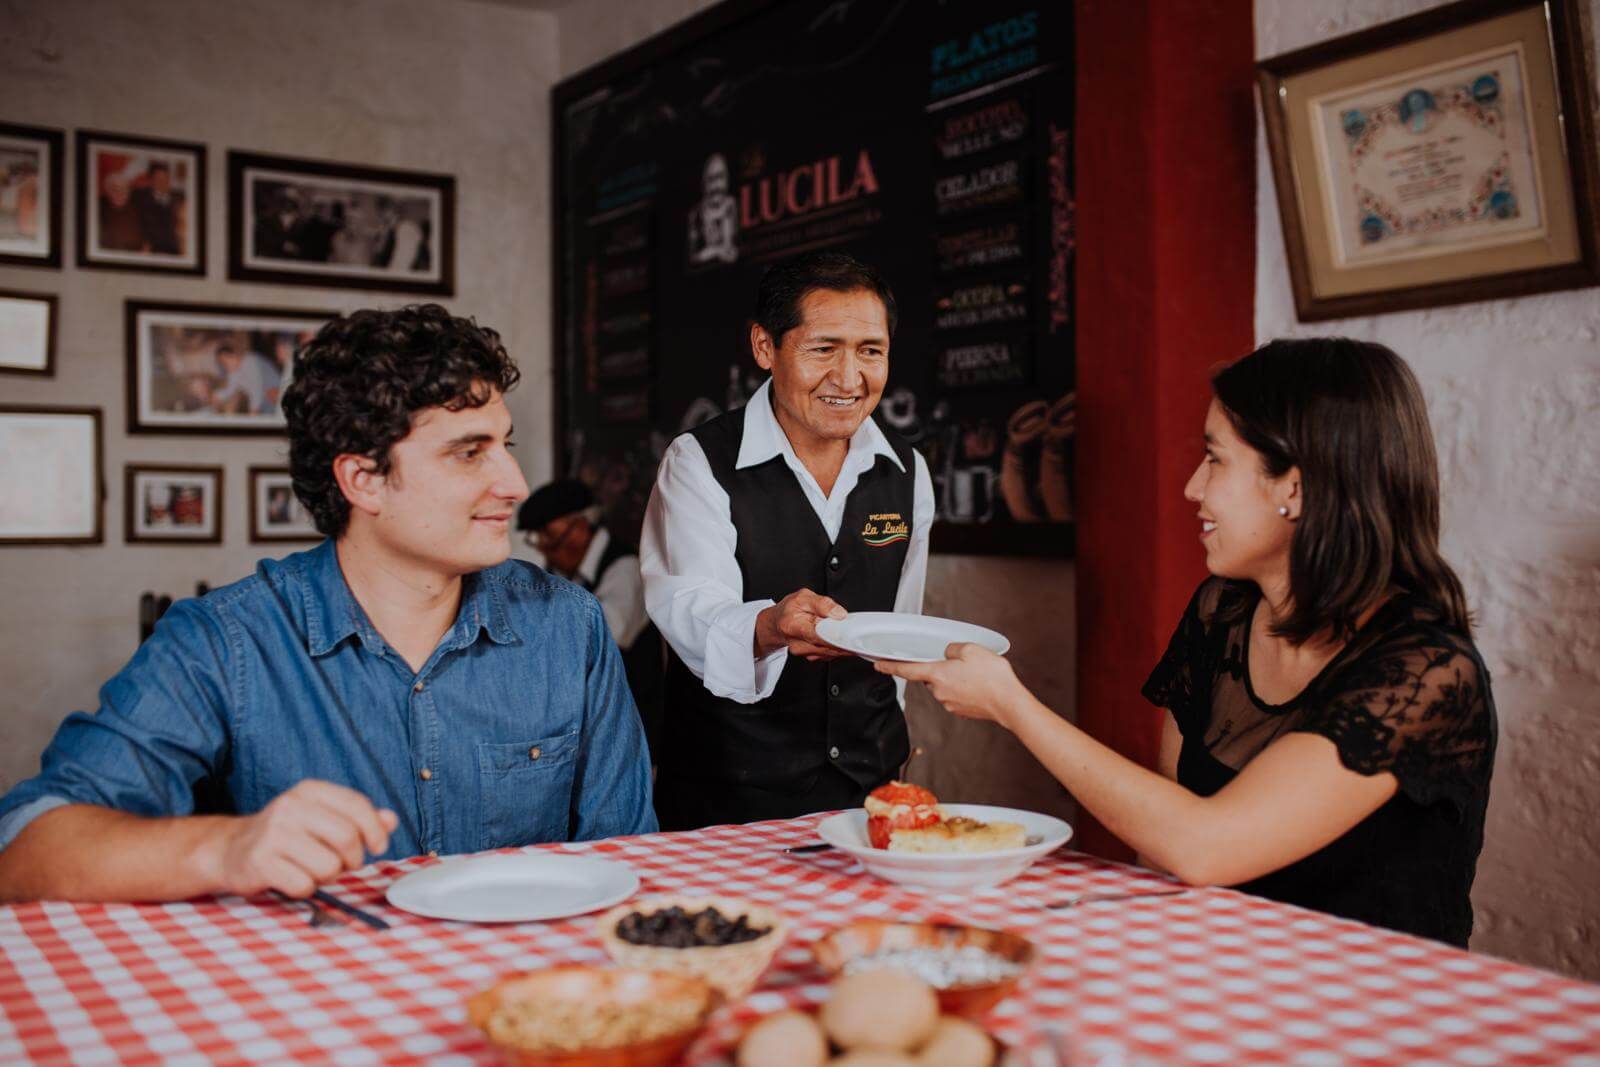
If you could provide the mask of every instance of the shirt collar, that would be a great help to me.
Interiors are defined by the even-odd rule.
[[[771,396],[772,381],[770,377],[747,402],[743,431],[736,469],[743,469],[761,464],[779,455],[798,461],[791,444],[773,412]],[[869,415],[850,439],[849,454],[851,458],[864,454],[869,457],[884,455],[903,473],[904,465],[873,418]]]
[[[577,571],[577,575],[583,579],[588,585],[593,586],[597,580],[600,562],[610,542],[610,533],[603,525],[595,529],[589,545]]]
[[[304,555],[302,593],[307,629],[307,650],[313,657],[323,656],[351,636],[357,636],[366,650],[379,655],[388,647],[351,592],[339,565],[334,540],[330,538]],[[470,645],[482,631],[502,645],[521,641],[511,624],[500,576],[494,568],[463,577],[462,602],[455,622],[440,643],[456,649]]]

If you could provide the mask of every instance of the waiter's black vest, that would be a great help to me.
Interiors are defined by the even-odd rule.
[[[856,656],[816,664],[791,655],[773,692],[765,701],[747,705],[713,695],[669,648],[656,803],[663,829],[684,829],[716,823],[790,817],[819,810],[860,805],[867,792],[890,779],[909,754],[908,734],[893,681]],[[831,597],[850,611],[893,611],[913,519],[915,463],[911,447],[891,432],[884,431],[904,470],[882,456],[861,477],[847,500],[837,540],[831,542],[797,479],[780,455],[744,470],[736,469],[746,411],[738,408],[691,431],[729,500],[745,601],[782,598],[803,587]]]
[[[647,623],[629,648],[619,650],[628,682],[642,721],[653,761],[659,745],[660,721],[664,667],[662,656],[662,643],[659,632],[653,624]],[[621,558],[638,556],[637,549],[612,535],[599,561],[593,587],[598,588],[609,568]],[[639,566],[636,558],[631,566]]]

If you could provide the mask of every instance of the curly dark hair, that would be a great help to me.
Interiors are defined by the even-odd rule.
[[[455,411],[488,403],[493,390],[510,391],[521,377],[497,332],[431,303],[392,310],[361,309],[329,322],[296,353],[291,381],[280,402],[288,425],[290,472],[295,493],[322,534],[338,538],[349,524],[350,506],[333,475],[333,460],[344,453],[372,458],[380,475],[389,473],[391,447],[410,432],[414,413],[433,406]]]

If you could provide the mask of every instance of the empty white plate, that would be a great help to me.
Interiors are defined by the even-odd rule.
[[[918,614],[887,612],[852,612],[844,620],[826,619],[817,622],[817,633],[822,639],[835,646],[867,658],[914,662],[935,662],[944,660],[946,647],[953,643],[975,643],[997,654],[1005,654],[1010,646],[1007,638],[995,631],[969,623]]]
[[[446,860],[400,878],[387,891],[387,901],[395,907],[426,917],[473,922],[516,922],[552,919],[588,913],[620,903],[638,891],[639,879],[629,867],[618,862],[564,853],[535,852],[494,854]]]

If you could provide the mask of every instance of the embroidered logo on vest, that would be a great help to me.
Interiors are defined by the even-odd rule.
[[[872,547],[883,547],[896,543],[909,540],[909,526],[903,519],[900,513],[870,514],[862,529],[861,534],[864,543]]]

